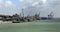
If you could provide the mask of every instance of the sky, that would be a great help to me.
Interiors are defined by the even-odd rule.
[[[23,9],[25,17],[27,15],[33,15],[40,12],[40,16],[43,17],[47,17],[52,11],[54,15],[54,17],[58,17],[59,19],[60,15],[60,0],[0,0],[0,14],[7,15],[12,15],[16,13],[19,14],[23,12],[21,10],[23,7],[24,11]]]

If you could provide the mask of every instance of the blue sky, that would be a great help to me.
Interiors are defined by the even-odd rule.
[[[47,17],[48,13],[49,15],[51,11],[52,12],[54,13],[54,17],[60,17],[60,8],[59,10],[60,6],[60,0],[0,0],[0,14],[7,15],[12,15],[16,13],[20,14],[21,13],[23,12],[21,10],[23,7],[24,11],[25,16],[26,15],[31,14],[29,15],[34,15],[35,13],[39,13],[40,12],[41,17],[44,17],[42,16]]]

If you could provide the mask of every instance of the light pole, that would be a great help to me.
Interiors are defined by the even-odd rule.
[[[23,10],[25,9],[22,9],[22,12],[24,18],[24,11]]]
[[[40,10],[39,12],[39,18],[40,16]]]

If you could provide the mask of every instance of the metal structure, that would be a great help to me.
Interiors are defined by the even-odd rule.
[[[52,11],[48,16],[48,19],[52,19],[54,15]]]

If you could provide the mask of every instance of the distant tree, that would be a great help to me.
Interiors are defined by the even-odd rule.
[[[12,16],[14,17],[19,17],[19,15],[17,13]]]
[[[36,21],[38,17],[39,19],[39,14],[35,14],[34,17],[34,18]]]
[[[18,14],[17,13],[13,15],[12,20],[13,18],[13,23],[19,23],[20,22],[20,18]]]
[[[20,18],[18,14],[17,13],[13,15],[13,19],[19,20],[19,18]]]

